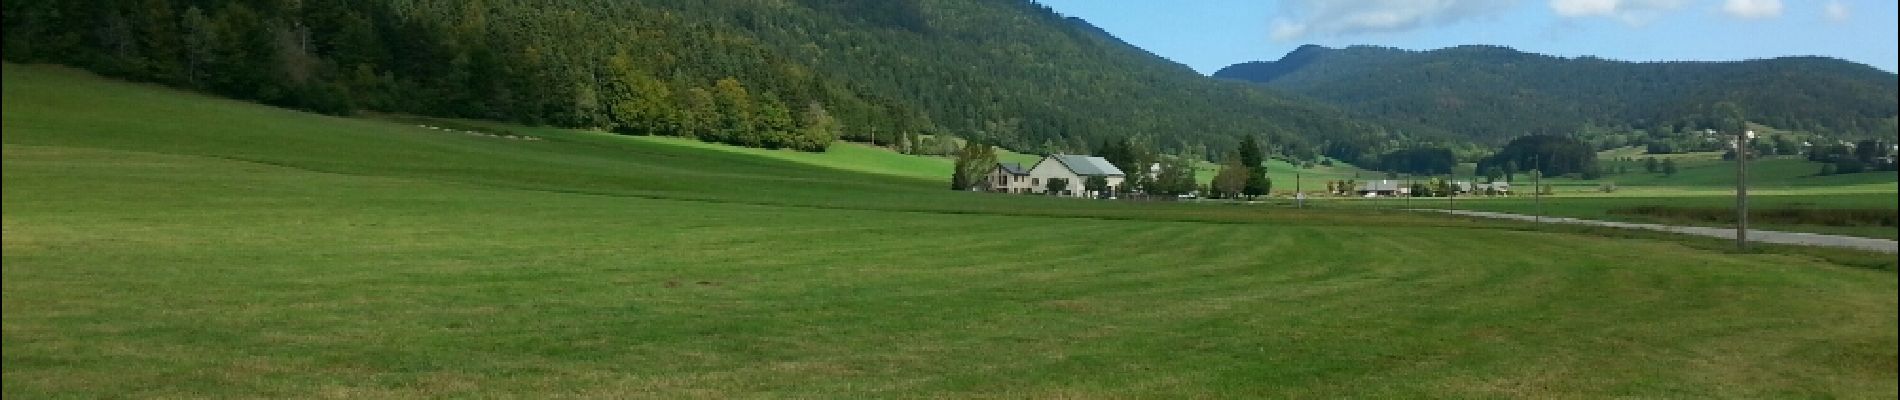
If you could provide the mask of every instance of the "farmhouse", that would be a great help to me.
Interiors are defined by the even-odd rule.
[[[1118,192],[1126,177],[1124,172],[1101,157],[1057,154],[1044,157],[1031,167],[1025,168],[1015,163],[999,163],[988,175],[986,182],[989,191],[1004,193],[1050,194],[1065,196],[1087,196],[1106,194],[1091,192],[1085,189],[1085,181],[1091,177],[1102,177],[1107,183],[1109,193]],[[1057,186],[1052,193],[1051,185]]]
[[[1030,182],[1029,170],[1018,163],[998,163],[987,176],[986,183],[989,191],[1002,193],[1023,194],[1033,193],[1034,186]]]

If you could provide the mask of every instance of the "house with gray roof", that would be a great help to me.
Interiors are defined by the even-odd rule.
[[[1124,172],[1103,158],[1094,156],[1057,154],[1044,157],[1032,166],[1026,168],[1014,163],[999,163],[988,176],[986,187],[992,192],[1043,194],[1080,197],[1105,195],[1119,191],[1126,177]],[[1085,189],[1085,181],[1091,177],[1102,177],[1108,184],[1108,193],[1093,193]],[[1052,179],[1061,186],[1053,191],[1050,187]]]
[[[989,174],[987,174],[984,186],[987,191],[1001,193],[1024,194],[1034,193],[1035,186],[1031,184],[1029,169],[1018,163],[998,163]]]

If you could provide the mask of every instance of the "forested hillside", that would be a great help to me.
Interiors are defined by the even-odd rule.
[[[1525,134],[1572,134],[1586,125],[1649,131],[1656,137],[1715,125],[1709,106],[1726,100],[1740,105],[1749,121],[1784,129],[1802,130],[1843,137],[1893,137],[1896,131],[1897,93],[1900,88],[1896,75],[1859,64],[1823,57],[1792,57],[1734,62],[1672,62],[1634,63],[1591,58],[1564,58],[1533,54],[1496,46],[1464,46],[1424,52],[1363,46],[1335,49],[1309,45],[1299,48],[1278,61],[1237,64],[1217,72],[1216,77],[1250,81],[1320,100],[1364,116],[1393,121],[1401,126],[1430,130],[1495,144]]]
[[[1110,137],[1147,136],[1161,148],[1213,154],[1232,147],[1242,135],[1261,135],[1278,152],[1307,155],[1320,138],[1334,135],[1385,136],[1384,131],[1326,106],[1279,97],[1247,84],[1212,81],[1026,0],[678,0],[300,1],[122,0],[110,1],[10,0],[4,3],[4,56],[9,61],[66,63],[121,77],[159,82],[273,104],[331,113],[370,110],[608,129],[624,133],[690,136],[748,146],[822,149],[833,137],[891,145],[914,143],[918,134],[954,134],[1030,151],[1079,151]]]

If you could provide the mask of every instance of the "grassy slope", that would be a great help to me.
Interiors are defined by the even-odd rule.
[[[826,153],[812,153],[782,150],[771,150],[728,146],[678,138],[664,137],[635,137],[613,136],[621,138],[650,144],[676,146],[705,150],[736,153],[846,171],[880,174],[929,181],[946,188],[955,162],[949,157],[904,155],[885,148],[865,144],[841,142],[833,145]],[[1040,160],[1040,156],[999,149],[998,160],[1002,162],[1015,162],[1029,166]],[[546,129],[528,129],[546,132]]]
[[[749,155],[553,130],[536,143],[451,135],[380,122],[319,117],[105,81],[62,70],[8,65],[4,85],[4,314],[5,396],[252,397],[584,396],[728,397],[744,393],[810,397],[974,395],[1009,397],[1290,397],[1811,396],[1890,397],[1896,395],[1896,285],[1891,272],[1842,268],[1797,255],[1712,253],[1672,242],[1502,229],[1504,225],[1364,212],[1292,213],[1231,206],[1133,205],[949,193],[926,181],[830,170]]]
[[[1266,162],[1269,176],[1273,184],[1272,190],[1277,193],[1295,193],[1296,186],[1306,192],[1323,191],[1327,180],[1356,180],[1363,181],[1382,178],[1386,175],[1381,172],[1364,170],[1345,163],[1337,163],[1333,166],[1316,165],[1312,168],[1302,169],[1284,160],[1271,159]],[[1213,178],[1221,168],[1219,164],[1208,162],[1201,162],[1196,165],[1196,178],[1201,185],[1211,184]]]
[[[1821,164],[1808,161],[1798,156],[1774,156],[1750,163],[1750,186],[1775,189],[1817,189],[1836,186],[1858,186],[1884,184],[1890,189],[1900,175],[1893,171],[1817,176]],[[1719,188],[1732,187],[1735,181],[1735,166],[1733,161],[1722,161],[1719,153],[1691,153],[1658,157],[1678,160],[1679,172],[1672,176],[1655,173],[1644,173],[1640,157],[1631,162],[1603,161],[1607,166],[1627,165],[1631,172],[1627,174],[1614,174],[1602,179],[1622,186],[1649,187],[1700,187]],[[1595,182],[1552,179],[1559,184],[1590,185],[1594,186]]]

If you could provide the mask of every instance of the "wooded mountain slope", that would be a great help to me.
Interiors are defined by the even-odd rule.
[[[946,133],[980,139],[1027,151],[1081,151],[1105,138],[1145,135],[1166,150],[1194,148],[1206,154],[1230,149],[1241,135],[1262,135],[1280,152],[1307,153],[1320,137],[1338,134],[1383,136],[1383,130],[1323,105],[1280,97],[1251,85],[1212,81],[1027,0],[658,0],[634,2],[595,0],[383,1],[375,0],[297,1],[127,0],[101,1],[10,0],[4,3],[4,54],[8,61],[69,63],[111,75],[166,83],[274,104],[337,113],[361,109],[609,129],[627,133],[695,136],[749,146],[810,148],[833,137],[890,144],[914,141],[915,134]]]
[[[1859,64],[1825,57],[1791,57],[1733,62],[1621,62],[1588,57],[1564,58],[1528,53],[1497,46],[1463,46],[1431,51],[1416,51],[1364,46],[1334,49],[1310,45],[1294,50],[1279,61],[1236,64],[1215,73],[1216,77],[1250,81],[1327,102],[1367,117],[1388,119],[1417,129],[1430,129],[1487,142],[1499,142],[1525,134],[1568,134],[1585,124],[1665,131],[1702,128],[1712,125],[1707,108],[1720,101],[1733,101],[1742,107],[1748,120],[1776,127],[1849,137],[1894,137],[1899,85],[1896,75]]]

